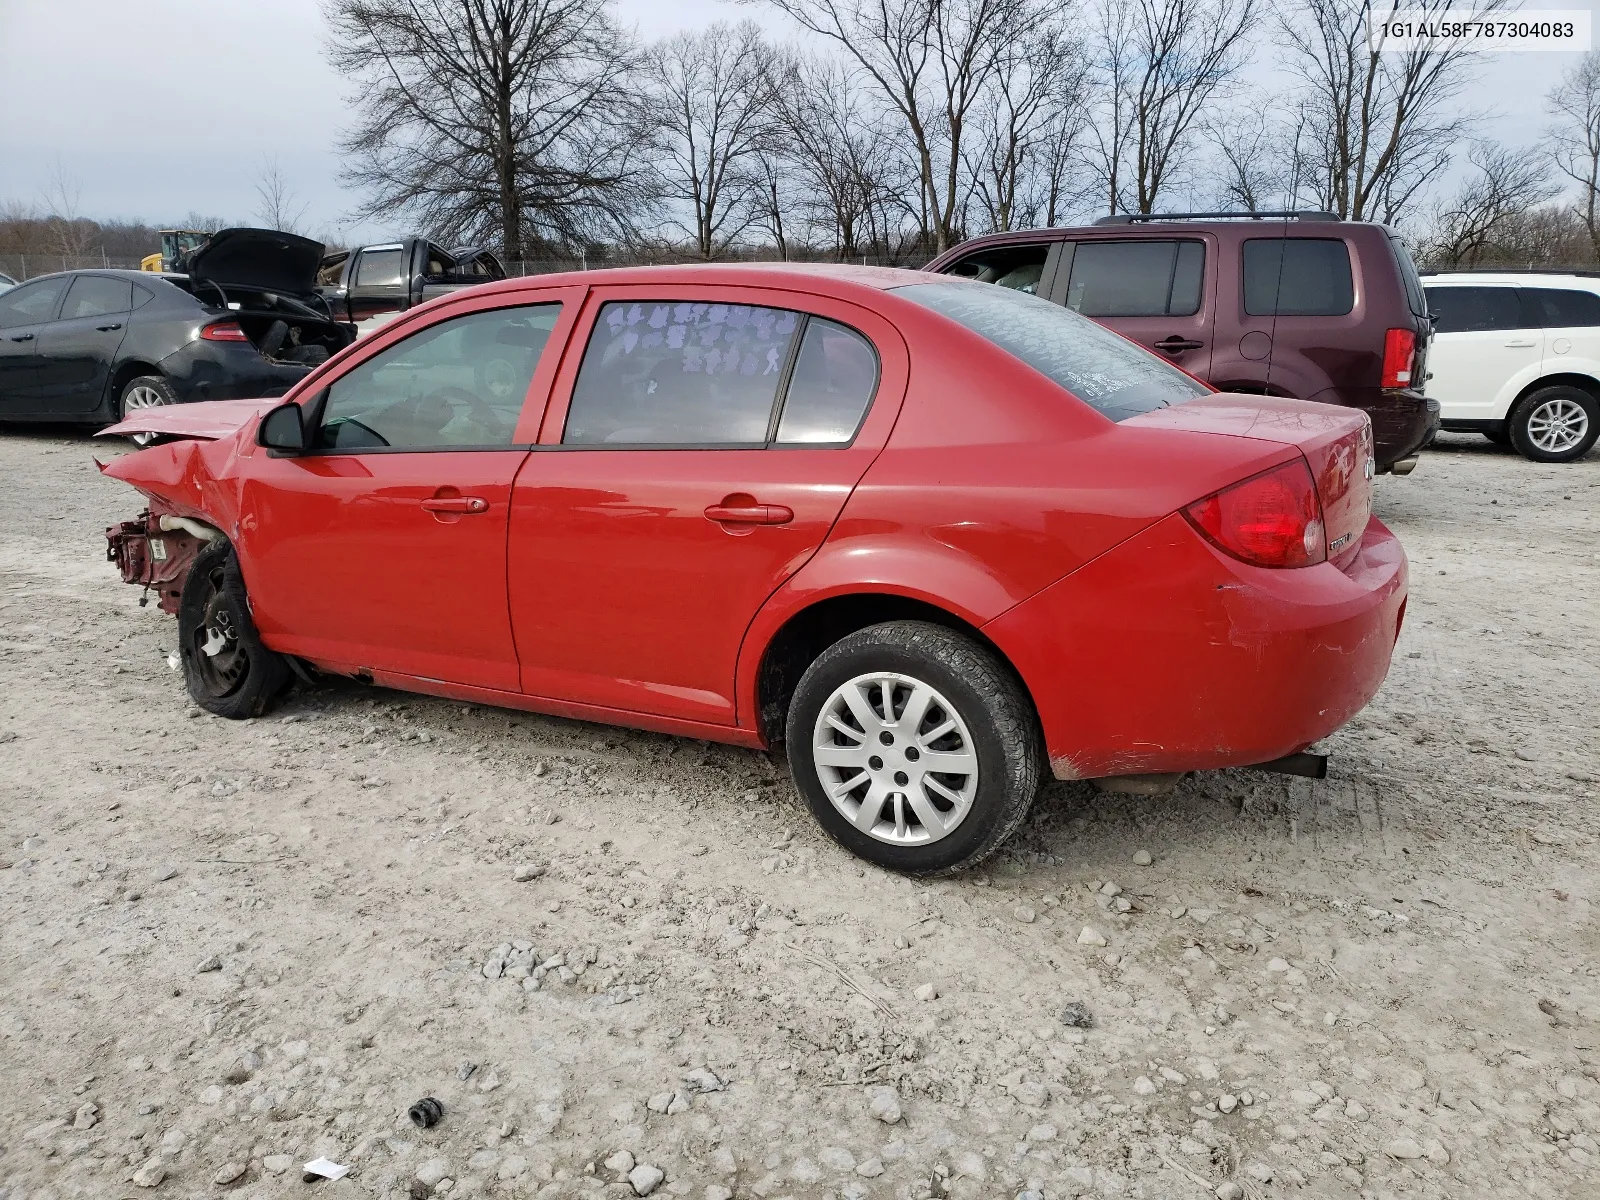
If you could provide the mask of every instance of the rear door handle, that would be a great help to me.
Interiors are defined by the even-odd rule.
[[[120,330],[122,327],[122,323],[114,323],[95,327],[97,331],[104,332]]]
[[[1171,353],[1202,348],[1205,343],[1201,341],[1183,338],[1173,335],[1154,343],[1154,347],[1167,353]]]
[[[485,499],[478,497],[437,497],[421,501],[422,509],[429,512],[455,514],[481,514],[488,511],[489,505]]]
[[[1534,341],[1527,341],[1519,340],[1505,343],[1506,348],[1533,348],[1538,344]]]
[[[780,505],[751,504],[747,505],[731,505],[720,504],[707,507],[703,514],[709,519],[720,523],[737,524],[774,525],[787,523],[793,520],[794,514],[791,508]]]
[[[29,332],[28,334],[11,336],[10,340],[14,342],[25,342],[34,340],[35,335]]]

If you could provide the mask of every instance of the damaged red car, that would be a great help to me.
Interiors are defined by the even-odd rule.
[[[313,670],[441,696],[787,752],[796,785],[827,832],[862,858],[922,875],[968,866],[991,853],[1021,824],[1045,775],[1148,787],[1190,771],[1253,765],[1314,774],[1321,760],[1304,752],[1363,708],[1384,680],[1405,609],[1407,567],[1399,542],[1371,512],[1371,426],[1360,411],[1260,396],[1222,395],[1114,333],[1047,301],[983,284],[878,268],[766,266],[665,267],[510,280],[430,302],[318,367],[282,401],[221,402],[147,411],[107,431],[159,439],[104,468],[148,497],[146,513],[109,531],[112,559],[178,619],[182,666],[194,701],[223,717],[254,717]]]

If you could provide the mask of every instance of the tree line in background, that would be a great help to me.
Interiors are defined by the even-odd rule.
[[[355,88],[355,122],[343,142],[347,183],[367,199],[351,220],[420,228],[441,241],[495,245],[509,261],[584,257],[588,262],[767,255],[918,262],[976,233],[1081,222],[1123,211],[1318,209],[1400,227],[1423,262],[1441,266],[1600,263],[1600,51],[1585,57],[1548,94],[1549,126],[1536,148],[1513,149],[1478,136],[1485,115],[1469,104],[1475,56],[1446,46],[1373,54],[1366,43],[1370,1],[1322,0],[1275,6],[1271,0],[775,0],[740,0],[784,14],[803,36],[804,50],[774,42],[754,21],[725,22],[644,45],[616,22],[609,0],[325,0],[330,62]],[[142,225],[98,225],[78,217],[64,174],[40,213],[0,209],[0,254],[27,244],[75,256],[154,238]],[[274,162],[258,177],[259,222],[292,230],[304,215]],[[1436,14],[1464,7],[1454,0],[1408,0],[1404,7]],[[1272,91],[1249,80],[1270,55]],[[1439,182],[1453,165],[1457,187],[1445,194]],[[1509,0],[1471,4],[1490,12]]]

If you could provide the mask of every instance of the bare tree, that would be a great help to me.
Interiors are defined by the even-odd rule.
[[[1248,39],[1259,23],[1262,0],[1101,0],[1096,14],[1102,118],[1096,140],[1096,157],[1111,211],[1151,212],[1164,191],[1170,191],[1195,144],[1195,133],[1208,106],[1233,82],[1248,59]]]
[[[1431,231],[1423,243],[1423,257],[1434,266],[1477,266],[1506,228],[1538,206],[1553,198],[1559,189],[1550,182],[1550,162],[1487,140],[1476,143],[1467,154],[1473,170],[1454,197],[1435,208]]]
[[[1437,19],[1453,10],[1491,12],[1506,7],[1510,0],[1473,0],[1469,5],[1450,0],[1305,0],[1305,4],[1280,11],[1280,39],[1288,55],[1285,66],[1297,78],[1306,124],[1298,146],[1297,176],[1315,204],[1348,219],[1396,222],[1424,186],[1449,162],[1453,146],[1468,133],[1474,117],[1453,107],[1467,78],[1468,53],[1457,44],[1430,41],[1413,50],[1384,49],[1381,39],[1369,43],[1369,22],[1381,22],[1401,8]]]
[[[648,71],[658,99],[654,107],[663,198],[676,203],[689,215],[684,225],[702,259],[716,258],[759,218],[762,184],[756,159],[770,135],[774,112],[774,56],[756,23],[747,20],[733,27],[719,22],[698,33],[684,31],[654,46],[648,54]]]
[[[308,205],[298,203],[298,197],[290,187],[275,156],[264,159],[254,182],[259,204],[255,215],[264,227],[289,233],[298,233]]]
[[[80,258],[85,256],[94,240],[97,227],[94,222],[85,219],[81,212],[81,183],[76,175],[69,171],[59,157],[54,161],[42,198],[46,213],[45,220],[57,253],[66,258]]]
[[[1289,206],[1293,157],[1292,139],[1281,127],[1263,116],[1259,106],[1247,103],[1207,122],[1205,132],[1215,155],[1215,185],[1218,203],[1225,208],[1254,213],[1270,207]]]
[[[765,0],[811,33],[836,45],[857,66],[881,102],[900,118],[918,164],[918,215],[926,240],[940,252],[959,238],[958,221],[969,182],[963,167],[967,124],[995,70],[996,56],[1016,30],[1032,26],[1035,0]]]
[[[976,131],[969,163],[975,195],[991,230],[1008,230],[1037,224],[1042,217],[1052,223],[1064,198],[1072,152],[1086,122],[1087,62],[1062,25],[1044,23],[1041,12],[1038,26],[1015,31],[998,53],[993,77],[977,110]]]
[[[1549,95],[1547,103],[1556,120],[1550,131],[1555,163],[1561,172],[1579,186],[1577,206],[1589,238],[1591,258],[1600,258],[1600,170],[1600,51],[1591,51],[1567,73]]]
[[[326,0],[329,60],[358,86],[359,123],[342,145],[352,160],[344,178],[372,196],[357,218],[408,216],[428,224],[437,236],[474,240],[497,238],[507,259],[520,260],[531,237],[572,243],[625,227],[647,201],[640,158],[649,142],[641,136],[634,46],[611,18],[607,0]]]
[[[905,160],[893,134],[866,99],[859,70],[826,56],[792,60],[782,70],[777,96],[782,139],[794,171],[800,212],[840,258],[854,258],[869,251],[889,255],[898,253],[904,216],[917,217],[922,210],[905,208],[905,183],[914,194],[919,176],[914,166],[904,182],[899,176]]]

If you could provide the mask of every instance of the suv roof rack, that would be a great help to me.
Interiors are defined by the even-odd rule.
[[[1168,221],[1205,220],[1217,219],[1286,220],[1336,222],[1342,220],[1337,214],[1322,210],[1288,210],[1282,211],[1233,212],[1136,213],[1125,213],[1109,215],[1095,221],[1095,225],[1116,225]]]
[[[1478,266],[1474,267],[1450,267],[1419,269],[1419,276],[1436,276],[1457,274],[1534,275],[1562,275],[1593,278],[1600,277],[1600,269],[1593,268],[1559,267],[1511,267]]]

